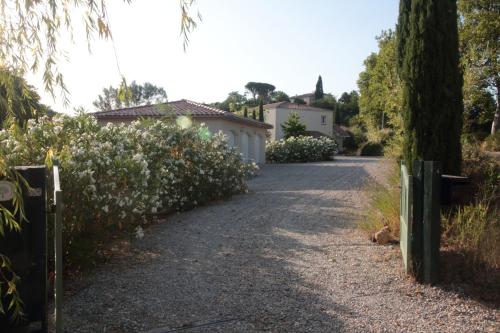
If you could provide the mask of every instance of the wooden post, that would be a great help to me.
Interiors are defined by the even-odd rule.
[[[55,262],[55,329],[56,333],[62,333],[63,331],[62,313],[63,295],[63,268],[62,261],[63,263],[62,238],[62,211],[63,205],[62,196],[62,192],[60,188],[59,175],[59,168],[56,161],[54,164],[53,168],[54,188],[54,194],[55,216],[54,220],[55,226],[54,230]]]
[[[440,225],[440,198],[441,178],[440,163],[435,161],[424,161],[424,168],[423,216],[423,251],[424,265],[423,278],[425,283],[434,283],[438,280],[439,270]]]
[[[413,209],[412,232],[412,244],[413,264],[412,271],[417,281],[422,281],[423,265],[423,255],[422,251],[423,243],[422,236],[423,238],[423,226],[422,222],[423,208],[423,193],[424,165],[423,161],[413,161]]]

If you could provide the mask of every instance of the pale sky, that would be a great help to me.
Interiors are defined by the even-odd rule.
[[[399,0],[197,0],[197,8],[204,19],[191,35],[188,49],[184,53],[180,34],[180,12],[177,0],[135,0],[129,6],[122,1],[109,1],[108,8],[120,69],[128,81],[149,82],[164,87],[170,101],[184,98],[199,102],[209,102],[222,101],[230,91],[244,92],[244,85],[249,81],[267,82],[291,95],[306,93],[314,90],[318,75],[322,74],[324,90],[338,96],[343,92],[357,89],[356,83],[364,59],[377,49],[375,37],[383,30],[394,28],[397,18]],[[85,41],[77,34],[75,44],[67,44],[69,61],[61,67],[71,95],[69,107],[63,108],[61,98],[52,99],[43,89],[38,78],[31,76],[27,79],[37,87],[44,103],[50,105],[57,111],[71,113],[74,107],[82,106],[93,112],[92,102],[105,86],[120,84],[120,79],[111,42],[96,39],[93,44],[92,55],[88,53]]]

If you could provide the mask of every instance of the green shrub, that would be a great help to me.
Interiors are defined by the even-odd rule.
[[[497,152],[500,151],[500,131],[496,131],[495,134],[488,136],[484,141],[482,145],[482,147],[484,150]]]
[[[300,136],[298,137],[291,137],[277,141],[268,142],[266,146],[266,159],[271,162],[280,163],[309,162],[333,160],[334,156],[337,152],[337,144],[333,139],[326,137],[315,138],[307,136]]]
[[[490,188],[498,186],[500,170],[499,165],[489,156],[481,150],[477,142],[465,141],[462,144],[462,174],[470,178],[475,193],[481,188],[487,187]]]
[[[350,151],[356,151],[367,139],[365,134],[361,128],[356,126],[352,126],[354,127],[349,128],[349,130],[351,134],[348,138],[344,139],[343,146],[344,144],[344,148]]]
[[[383,156],[384,149],[382,144],[375,142],[366,142],[359,150],[358,155],[361,156]]]
[[[24,130],[13,126],[0,132],[0,156],[6,159],[9,165],[29,165],[44,164],[47,156],[53,155],[59,158],[61,165],[61,179],[64,196],[64,230],[65,248],[69,257],[73,256],[73,247],[77,248],[78,240],[119,228],[132,229],[140,223],[147,223],[151,215],[186,209],[214,200],[226,197],[246,190],[246,177],[250,175],[256,166],[244,164],[237,152],[229,146],[221,133],[211,136],[206,127],[197,125],[183,130],[174,122],[166,120],[152,120],[139,121],[128,124],[109,124],[101,127],[93,117],[85,115],[73,117],[40,118],[38,122],[30,120]]]

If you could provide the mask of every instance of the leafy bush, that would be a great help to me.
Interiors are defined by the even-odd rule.
[[[361,156],[383,156],[383,152],[384,150],[382,144],[377,142],[366,142],[359,150],[358,155]]]
[[[495,161],[481,150],[478,143],[474,141],[466,141],[462,143],[462,173],[470,178],[472,184],[476,193],[480,188],[489,187],[489,188],[497,186],[499,181],[500,168]]]
[[[277,141],[268,142],[266,148],[266,157],[269,162],[283,163],[306,162],[322,161],[333,160],[334,156],[337,152],[337,144],[333,139],[326,137],[315,138],[307,136],[301,136],[297,137],[291,137]]]
[[[65,205],[64,214],[64,231],[65,247],[71,256],[75,240],[89,233],[94,234],[108,227],[131,228],[148,221],[148,215],[152,215],[186,209],[213,200],[226,197],[246,190],[245,178],[252,173],[256,166],[243,163],[238,153],[229,146],[221,133],[210,136],[205,126],[182,129],[173,122],[165,120],[147,120],[134,122],[130,124],[109,124],[101,127],[92,116],[79,115],[75,117],[56,117],[52,119],[43,116],[38,122],[30,120],[24,130],[14,126],[0,132],[0,155],[8,160],[9,165],[25,165],[44,164],[47,156],[57,156],[61,164],[61,179]]]
[[[496,131],[495,134],[488,136],[484,141],[482,145],[482,147],[484,150],[497,152],[500,151],[500,131]]]

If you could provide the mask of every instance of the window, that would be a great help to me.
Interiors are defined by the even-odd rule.
[[[326,125],[326,117],[327,116],[323,115],[321,117],[321,123],[322,125]]]

